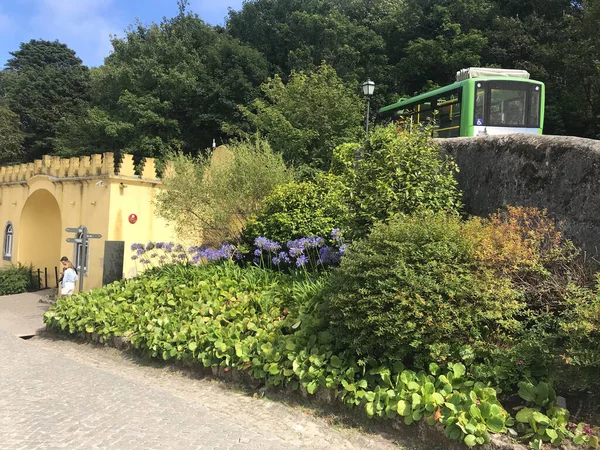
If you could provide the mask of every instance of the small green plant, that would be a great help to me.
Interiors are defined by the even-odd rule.
[[[34,289],[34,280],[32,276],[32,267],[19,264],[18,266],[12,266],[5,269],[0,269],[0,295],[9,295],[22,293]]]
[[[518,394],[529,406],[519,409],[515,417],[517,430],[523,439],[530,442],[530,447],[537,450],[541,449],[544,442],[548,442],[554,445],[560,445],[565,439],[573,437],[573,433],[567,429],[569,417],[569,411],[556,405],[557,396],[553,388],[547,382],[541,382],[534,384],[528,381],[521,381],[519,385]]]
[[[573,440],[574,443],[580,445],[584,445],[590,448],[596,449],[600,449],[600,427],[593,427],[588,424],[584,423],[579,423],[575,431],[575,434]]]

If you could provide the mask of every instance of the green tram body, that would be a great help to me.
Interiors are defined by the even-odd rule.
[[[402,99],[398,102],[380,109],[377,120],[382,123],[397,121],[400,126],[411,119],[414,124],[432,123],[434,128],[434,137],[448,137],[494,135],[521,133],[542,134],[544,118],[545,96],[545,88],[544,83],[526,78],[499,76],[485,76],[458,81],[451,85],[441,88],[407,99]]]

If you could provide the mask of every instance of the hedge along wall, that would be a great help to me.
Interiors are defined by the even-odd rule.
[[[484,216],[508,205],[545,208],[559,220],[564,222],[565,235],[586,250],[589,255],[600,255],[600,141],[573,137],[516,134],[516,135],[445,139],[438,140],[442,150],[454,157],[461,171],[456,175],[460,187],[463,191],[466,212],[473,215]]]

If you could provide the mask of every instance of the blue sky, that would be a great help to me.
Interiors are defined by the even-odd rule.
[[[93,66],[101,65],[111,49],[109,34],[123,36],[125,28],[137,19],[146,24],[153,22],[160,22],[163,16],[172,17],[177,13],[177,0],[0,0],[0,69],[10,57],[9,52],[17,50],[21,42],[27,42],[32,39],[59,40],[73,49],[86,65]],[[223,24],[229,7],[235,10],[241,10],[242,0],[190,0],[190,9],[196,13],[206,22],[214,25]]]

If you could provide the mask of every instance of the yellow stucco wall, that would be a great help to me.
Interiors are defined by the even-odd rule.
[[[103,238],[90,240],[89,270],[85,280],[85,289],[101,286],[104,257],[104,244],[106,240],[125,241],[124,274],[129,277],[136,273],[129,248],[133,242],[170,241],[175,239],[175,232],[163,220],[154,216],[153,200],[160,183],[156,175],[153,159],[146,160],[143,171],[139,176],[135,174],[131,155],[125,155],[121,164],[119,173],[115,173],[115,165],[112,153],[87,157],[63,159],[55,157],[46,157],[33,163],[0,168],[0,228],[3,242],[5,227],[9,221],[14,229],[12,256],[10,261],[0,260],[1,267],[18,263],[33,264],[35,268],[48,268],[48,285],[55,285],[54,266],[60,267],[59,258],[64,255],[74,260],[74,244],[65,242],[68,237],[75,237],[75,233],[67,233],[64,228],[76,228],[84,224],[90,233],[101,234]],[[127,220],[130,214],[137,214],[138,220],[134,225]]]

